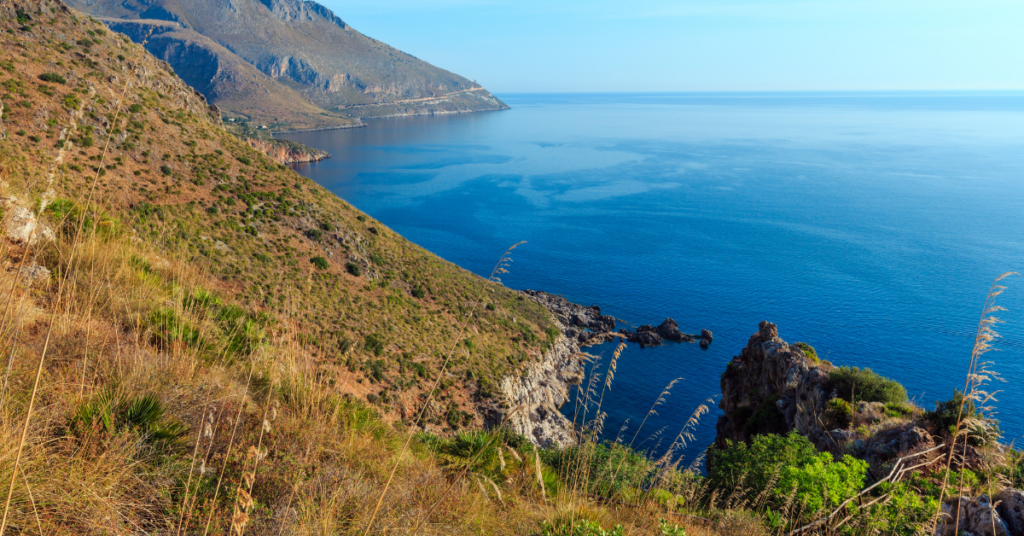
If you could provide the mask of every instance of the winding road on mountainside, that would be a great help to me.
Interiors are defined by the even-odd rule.
[[[440,96],[415,99],[411,99],[395,101],[374,103],[349,105],[336,108],[338,110],[343,110],[366,107],[374,107],[412,103],[417,103],[433,101],[440,101],[455,95],[472,92],[485,91],[484,87],[476,87],[470,89],[457,91]]]

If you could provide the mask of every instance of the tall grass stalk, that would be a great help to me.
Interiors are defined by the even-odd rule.
[[[412,425],[417,427],[422,420],[455,352],[459,346],[476,311],[475,307],[465,318],[461,324],[454,342],[445,359],[417,417]],[[409,449],[414,435],[410,434],[396,459],[383,489],[380,494],[373,511],[363,533],[368,534],[371,529],[385,497],[392,483],[400,463]],[[512,261],[511,255],[514,250],[527,242],[520,241],[506,250],[494,267],[488,279],[495,283],[501,284],[500,275],[507,273]]]
[[[932,532],[936,529],[942,510],[942,506],[948,486],[948,479],[959,437],[963,437],[964,456],[966,456],[971,425],[988,426],[983,422],[974,422],[972,415],[966,418],[964,412],[968,401],[977,401],[980,407],[993,399],[994,393],[987,393],[981,389],[991,378],[997,377],[989,367],[990,362],[981,362],[983,356],[994,349],[993,344],[999,336],[994,327],[1003,322],[994,314],[1006,310],[997,304],[997,299],[1007,288],[999,282],[1013,275],[1020,275],[1015,272],[1007,272],[996,278],[989,290],[977,329],[964,386],[964,395],[958,410],[957,422],[954,428],[952,440],[947,457],[939,498],[939,504],[932,521]],[[957,513],[954,522],[954,527],[959,526],[960,503],[964,486],[964,471],[961,470],[958,485]]]

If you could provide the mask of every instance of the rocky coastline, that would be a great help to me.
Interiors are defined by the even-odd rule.
[[[635,331],[623,329],[615,331],[617,318],[602,313],[600,307],[575,304],[563,297],[541,291],[523,290],[522,295],[538,302],[552,313],[560,334],[550,349],[518,376],[505,378],[500,385],[508,406],[500,420],[513,431],[526,437],[539,446],[565,447],[574,441],[574,424],[558,411],[570,400],[571,387],[580,384],[584,376],[583,364],[588,356],[581,351],[581,347],[592,346],[617,339],[644,347],[662,345],[665,341],[699,343],[704,350],[711,343],[712,333],[702,329],[702,335],[689,335],[679,331],[677,322],[669,318],[657,327],[649,325],[641,326]]]
[[[263,153],[276,162],[283,165],[299,163],[309,163],[321,161],[331,157],[328,152],[306,146],[298,143],[285,140],[254,138],[246,138],[245,141],[253,148]]]

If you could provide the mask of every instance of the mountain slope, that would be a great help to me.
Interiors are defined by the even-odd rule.
[[[333,378],[345,391],[362,397],[384,393],[391,414],[407,418],[426,385],[423,379],[437,374],[444,356],[458,342],[465,355],[452,364],[448,400],[478,424],[497,404],[499,380],[539,355],[555,341],[550,314],[537,304],[428,253],[362,213],[323,188],[276,163],[224,130],[216,109],[154,57],[122,35],[110,33],[99,23],[65,14],[62,3],[6,1],[6,5],[47,6],[61,15],[47,16],[43,22],[6,20],[0,53],[0,98],[4,110],[0,124],[0,169],[11,207],[42,213],[44,221],[85,210],[91,218],[108,222],[120,237],[146,244],[153,256],[184,259],[208,275],[207,289],[257,314],[278,315],[301,310],[291,323],[318,358],[318,375]],[[129,309],[144,319],[163,309],[159,302]],[[58,271],[60,255],[53,257],[48,269]],[[446,405],[433,408],[432,412],[448,411]],[[501,252],[481,252],[497,258]]]
[[[308,102],[326,111],[324,121],[337,114],[358,118],[429,113],[447,113],[502,109],[507,106],[474,82],[434,66],[355,31],[325,7],[308,0],[70,0],[71,7],[101,18],[118,31],[126,31],[138,43],[151,27],[158,38],[146,46],[152,53],[170,63],[178,71],[190,71],[195,64],[212,61],[202,56],[213,54],[219,63],[234,65],[245,61],[265,75],[267,80],[248,77],[266,89],[280,107],[289,100],[278,84],[299,91]],[[251,90],[233,87],[236,77],[218,76],[216,70],[210,70],[188,80],[225,111],[256,120],[251,106],[245,110],[246,97],[253,95]],[[165,43],[175,39],[194,47],[201,41],[194,34],[201,34],[220,47],[203,42],[203,54],[182,54]],[[177,24],[180,28],[169,30],[167,20]],[[134,21],[135,29],[125,27],[126,21]]]

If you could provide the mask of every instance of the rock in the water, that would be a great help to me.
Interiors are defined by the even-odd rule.
[[[693,342],[696,338],[692,336],[679,331],[677,322],[671,318],[667,318],[656,329],[658,335],[663,339],[679,343],[686,342]]]
[[[710,341],[708,339],[704,339],[702,338],[699,343],[700,347],[703,351],[708,349],[710,345]]]
[[[701,334],[701,339],[703,340],[707,340],[710,344],[713,340],[713,335],[711,331],[706,329],[702,329]]]
[[[995,498],[998,503],[997,512],[1006,525],[1010,536],[1024,536],[1024,492],[1014,489],[1006,489],[999,493]]]

